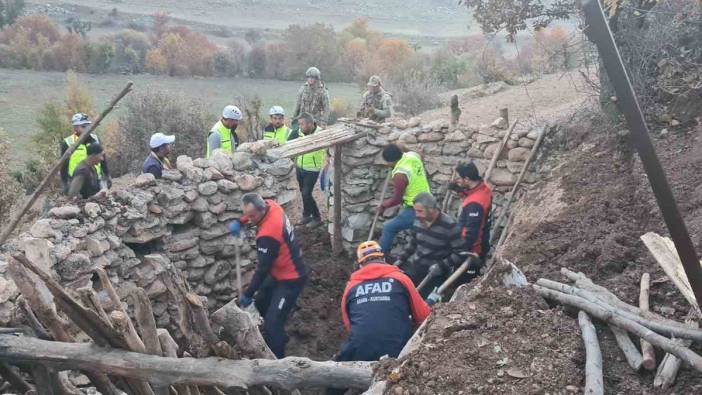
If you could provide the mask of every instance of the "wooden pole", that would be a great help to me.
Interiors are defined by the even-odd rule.
[[[498,148],[493,155],[490,163],[483,177],[486,182],[488,182],[492,172],[501,154],[513,131],[518,123],[518,121],[515,121],[503,137]]]
[[[342,162],[342,154],[343,144],[338,144],[334,146],[334,152],[333,167],[334,171],[333,176],[333,229],[332,248],[335,255],[341,254],[343,250],[342,233],[342,196],[341,187],[343,175]]]
[[[94,272],[98,275],[101,285],[114,305],[114,311],[120,311],[126,319],[123,323],[126,325],[125,330],[127,331],[126,335],[126,339],[131,342],[129,350],[144,353],[146,349],[133,324],[122,304],[120,298],[114,288],[105,270],[101,268],[95,268]]]
[[[586,376],[584,394],[591,395],[604,395],[603,373],[602,356],[595,328],[587,313],[580,311],[578,315],[578,322],[581,329],[583,341],[585,346],[586,354],[585,372]]]
[[[170,358],[132,352],[111,348],[104,348],[85,343],[74,343],[52,342],[32,338],[9,335],[0,335],[0,360],[13,360],[18,362],[41,363],[61,369],[84,369],[89,368],[115,375],[141,380],[147,380],[159,385],[193,384],[226,388],[247,388],[253,386],[272,386],[289,390],[300,388],[343,388],[366,389],[372,383],[372,362],[351,362],[313,361],[307,358],[289,357],[279,360],[256,359],[252,360],[232,360],[213,357],[200,359],[190,358]]]
[[[511,205],[514,201],[516,194],[516,192],[522,181],[525,174],[536,155],[537,152],[546,133],[547,127],[544,127],[533,146],[529,156],[524,164],[518,177],[509,195],[508,201],[503,206],[500,215],[494,225],[492,230],[497,230],[502,224],[507,215]],[[493,243],[496,232],[491,232],[491,244]]]
[[[142,340],[144,344],[146,353],[154,355],[162,355],[162,350],[159,340],[151,303],[146,293],[143,288],[134,288],[130,293],[134,306],[135,318],[140,330]]]
[[[648,312],[649,310],[650,275],[647,273],[643,273],[641,279],[640,288],[639,307],[642,312]],[[655,350],[651,344],[643,339],[641,339],[641,348],[643,359],[643,367],[647,370],[654,370],[656,367],[656,363]]]
[[[630,367],[636,371],[640,369],[643,363],[643,359],[641,354],[632,341],[627,332],[613,325],[608,325],[615,336],[617,343],[624,355]]]
[[[385,194],[387,190],[389,184],[392,177],[392,171],[389,170],[381,190],[380,198],[378,208],[379,208],[385,198]],[[379,212],[377,209],[370,229],[369,234],[367,241],[373,240],[374,231],[379,217]]]
[[[0,246],[4,243],[19,223],[22,218],[53,179],[55,175],[59,170],[64,162],[68,159],[79,146],[85,142],[90,135],[107,115],[111,112],[119,101],[132,90],[133,82],[130,81],[120,93],[110,102],[108,106],[93,123],[90,128],[82,133],[76,143],[70,146],[53,167],[52,167],[33,193],[21,208],[17,215],[14,216],[7,227],[0,235]]]

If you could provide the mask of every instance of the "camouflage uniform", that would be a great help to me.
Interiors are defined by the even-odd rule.
[[[320,80],[314,87],[306,83],[301,87],[298,93],[297,103],[295,108],[294,117],[298,117],[302,113],[306,112],[313,116],[314,120],[321,126],[327,125],[330,109],[330,103],[328,90]]]
[[[358,115],[361,118],[368,118],[376,122],[382,122],[393,115],[393,103],[391,94],[385,91],[381,86],[378,91],[374,93],[366,91],[363,96],[363,100]]]

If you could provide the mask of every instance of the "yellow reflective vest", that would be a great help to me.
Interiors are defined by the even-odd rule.
[[[403,204],[406,206],[412,206],[417,195],[422,192],[430,192],[430,188],[421,158],[418,153],[409,151],[403,154],[402,158],[396,164],[392,171],[393,178],[397,174],[403,174],[407,177],[408,183],[403,196]]]
[[[316,151],[304,154],[298,156],[296,160],[297,167],[303,170],[312,171],[321,171],[322,168],[326,159],[326,149],[322,149]],[[318,127],[317,128],[314,133],[319,133],[322,129]],[[304,137],[303,131],[299,131],[300,137]]]
[[[219,132],[221,139],[219,149],[221,149],[229,152],[233,152],[236,148],[236,141],[232,141],[232,131],[222,124],[221,120],[216,123],[208,133],[207,137],[209,138],[210,135],[215,132]],[[206,158],[210,158],[210,152],[209,143],[206,139],[206,145],[207,149],[206,154]]]
[[[87,144],[80,144],[72,154],[69,159],[68,168],[68,176],[72,177],[76,168],[79,164],[79,163],[87,158]],[[79,140],[79,136],[73,134],[65,138],[64,141],[69,148]],[[102,167],[100,163],[95,166],[98,176],[102,176]],[[95,134],[91,134],[91,136],[95,142],[99,144],[99,139]]]

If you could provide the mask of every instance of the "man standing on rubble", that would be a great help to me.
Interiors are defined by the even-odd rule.
[[[364,94],[360,109],[357,114],[357,117],[362,118],[368,118],[375,122],[382,122],[393,115],[393,106],[392,97],[382,86],[381,78],[375,74],[369,78],[367,85],[368,89]]]
[[[448,277],[468,256],[465,242],[461,235],[461,229],[454,218],[442,212],[436,198],[427,192],[422,192],[415,197],[413,206],[416,214],[416,219],[413,226],[410,244],[401,254],[395,265],[403,267],[415,285],[419,285],[426,276],[430,276],[427,283],[419,291],[423,298],[427,297],[434,288],[442,284]]]
[[[99,144],[99,140],[96,134],[91,134],[84,143],[77,147],[68,160],[63,162],[60,173],[64,193],[68,193],[69,188],[76,169],[81,162],[87,158],[87,145],[95,143]],[[68,150],[68,148],[77,142],[82,132],[88,129],[92,123],[87,115],[83,113],[78,113],[72,116],[71,122],[73,127],[73,134],[65,138],[60,145],[60,157]],[[101,161],[95,165],[95,171],[101,184],[101,188],[110,188],[112,183],[106,161],[103,154]]]
[[[397,144],[390,144],[383,149],[382,154],[383,159],[393,165],[391,174],[394,188],[392,196],[381,203],[377,210],[381,216],[385,209],[402,204],[402,208],[396,217],[384,223],[380,244],[385,254],[389,254],[396,234],[403,230],[410,229],[413,225],[415,218],[415,211],[413,207],[415,197],[422,192],[430,192],[429,183],[427,179],[422,160],[419,154],[411,151],[404,153]]]
[[[457,164],[456,171],[458,179],[450,185],[451,189],[459,193],[463,200],[458,222],[461,229],[461,233],[469,251],[480,257],[480,261],[473,260],[467,272],[468,278],[464,282],[469,281],[477,275],[490,249],[490,231],[492,220],[492,202],[493,194],[491,188],[481,177],[476,165],[472,162]]]
[[[212,127],[207,136],[207,145],[206,158],[209,158],[212,152],[216,149],[221,149],[232,154],[239,144],[239,140],[238,136],[235,132],[239,122],[243,117],[239,108],[233,105],[228,105],[223,110],[221,119]]]
[[[315,121],[321,128],[325,128],[329,119],[330,106],[329,93],[324,83],[321,78],[321,73],[319,69],[315,67],[310,67],[306,72],[306,81],[299,91],[295,110],[292,117],[297,118],[303,113],[308,113],[312,115]]]
[[[357,262],[360,268],[352,274],[343,294],[341,305],[343,324],[350,334],[341,347],[340,351],[335,357],[335,361],[375,361],[385,355],[396,358],[413,333],[413,327],[418,326],[427,318],[431,311],[429,307],[416,290],[410,279],[395,266],[386,264],[383,252],[377,242],[369,241],[359,245],[357,249]],[[326,394],[344,394],[343,390],[328,390]]]
[[[230,224],[230,232],[238,237],[242,223],[250,223],[257,227],[256,242],[258,261],[254,275],[248,287],[239,298],[239,302],[242,307],[247,307],[253,302],[264,319],[263,330],[264,339],[277,358],[283,358],[285,354],[285,346],[288,340],[285,330],[285,324],[303,288],[307,278],[307,269],[302,260],[293,227],[281,206],[272,200],[264,200],[258,193],[248,193],[242,196],[242,205],[244,216]]]

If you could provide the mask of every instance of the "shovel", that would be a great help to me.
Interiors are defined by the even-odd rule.
[[[470,264],[473,260],[480,259],[476,254],[470,252],[469,256],[463,264],[457,268],[447,280],[445,280],[443,284],[437,288],[427,297],[427,301],[430,306],[436,303],[441,300],[441,296],[446,290],[449,287],[458,280],[458,278],[468,270]]]
[[[240,246],[243,240],[240,236],[236,238],[234,246],[235,255],[236,273],[236,277],[238,296],[243,294],[242,278],[241,267],[241,261]],[[242,307],[242,310],[249,314],[254,322],[258,323],[262,322],[262,318],[260,315],[253,302],[248,307]]]
[[[390,181],[391,179],[392,171],[389,171],[385,180],[381,191],[380,200],[380,204],[382,204],[382,202],[385,197],[386,192]],[[379,212],[377,209],[370,229],[369,234],[367,241],[368,241],[372,240],[374,232],[379,216]]]

